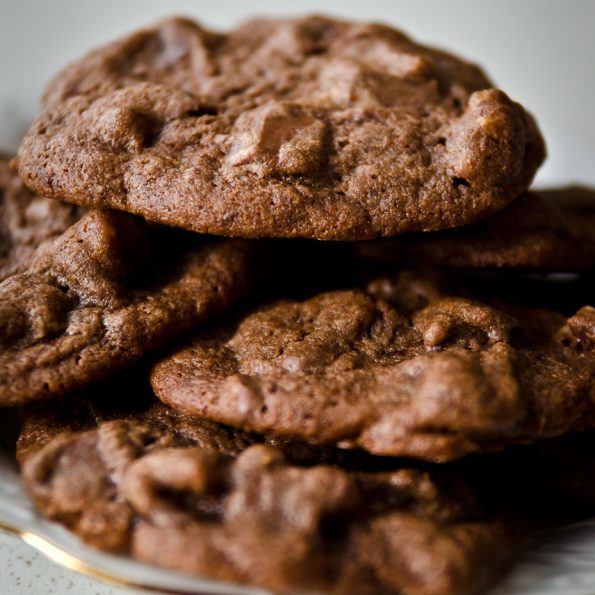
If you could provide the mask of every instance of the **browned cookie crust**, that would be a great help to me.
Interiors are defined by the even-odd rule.
[[[18,170],[31,189],[78,204],[127,210],[152,220],[201,232],[248,237],[304,237],[352,240],[464,225],[501,208],[527,188],[544,155],[544,144],[531,116],[492,85],[478,68],[444,52],[421,46],[386,25],[339,22],[319,16],[290,20],[255,20],[224,35],[210,32],[187,20],[170,19],[95,51],[65,69],[47,88],[44,109],[23,141],[18,156]]]
[[[552,310],[481,302],[450,291],[428,276],[403,271],[394,281],[384,280],[371,283],[367,290],[331,291],[303,301],[281,301],[248,314],[238,325],[202,332],[189,344],[158,362],[152,373],[152,386],[161,400],[181,411],[253,431],[270,432],[319,442],[361,447],[375,454],[417,457],[434,461],[445,461],[471,452],[563,433],[591,423],[595,394],[595,309],[587,306],[568,319]]]
[[[15,173],[11,171],[8,164],[9,157],[0,153],[0,281],[13,274],[25,270],[31,262],[37,249],[62,233],[81,216],[83,210],[78,207],[35,195],[27,189]]]
[[[595,190],[575,187],[566,189],[535,192],[525,194],[499,213],[475,223],[460,228],[429,233],[408,234],[393,238],[367,242],[360,242],[352,245],[358,256],[375,261],[407,264],[478,268],[517,268],[556,271],[574,271],[591,270],[595,268]]]
[[[258,585],[280,592],[311,591],[437,594],[474,592],[496,577],[518,549],[520,533],[518,525],[482,506],[466,483],[446,469],[426,469],[395,462],[391,471],[376,472],[352,471],[327,465],[297,465],[289,462],[280,450],[267,445],[252,445],[253,437],[209,423],[176,414],[162,405],[132,414],[106,416],[79,398],[77,407],[88,407],[86,416],[49,407],[30,411],[18,444],[24,483],[42,514],[66,524],[92,545],[105,549],[127,551],[141,560],[218,579]]]
[[[7,278],[0,287],[0,406],[11,406],[61,393],[86,384],[132,362],[150,350],[188,330],[241,295],[248,285],[251,244],[241,240],[219,240],[161,227],[150,227],[141,219],[122,213],[90,211],[60,236],[37,252],[29,269]]]

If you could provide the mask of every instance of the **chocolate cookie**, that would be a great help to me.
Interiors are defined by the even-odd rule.
[[[82,215],[82,208],[38,196],[29,191],[15,173],[11,171],[8,164],[10,158],[0,152],[0,281],[11,275],[26,269],[31,262],[37,249],[62,233]]]
[[[37,252],[31,265],[26,271],[13,275],[0,284],[0,406],[11,406],[61,393],[89,383],[130,363],[167,340],[189,330],[212,314],[222,309],[246,290],[249,279],[250,243],[240,240],[219,240],[159,226],[148,226],[143,220],[123,213],[90,211],[60,236]]]
[[[25,486],[42,513],[65,524],[91,544],[104,549],[126,551],[143,561],[223,580],[259,585],[277,592],[311,591],[437,594],[475,592],[496,577],[519,549],[521,531],[518,524],[484,506],[465,482],[446,469],[426,469],[394,462],[391,471],[351,471],[338,466],[293,464],[278,449],[267,445],[251,444],[250,436],[201,421],[184,418],[160,405],[134,415],[113,413],[107,421],[93,409],[86,416],[96,422],[80,425],[80,415],[51,407],[29,411],[18,448]]]
[[[353,245],[358,256],[374,261],[407,264],[478,268],[518,268],[554,271],[571,271],[592,270],[595,266],[595,191],[584,188],[575,188],[527,193],[499,213],[475,223],[460,228],[429,233],[406,234],[393,238],[368,242],[359,242]]]
[[[500,209],[527,188],[545,153],[543,141],[531,116],[493,85],[478,68],[444,52],[418,45],[387,25],[339,22],[318,16],[291,20],[255,20],[223,36],[181,19],[166,20],[89,54],[60,73],[45,92],[45,108],[24,139],[18,154],[18,170],[28,186],[40,192],[85,206],[127,210],[152,220],[200,232],[247,237],[303,237],[354,240],[463,225]]]
[[[446,461],[474,451],[493,449],[510,443],[557,435],[593,423],[595,388],[595,309],[587,306],[568,319],[552,310],[501,303],[486,303],[448,291],[429,276],[404,271],[395,279],[372,282],[367,289],[327,292],[303,301],[282,301],[251,312],[236,324],[200,333],[191,343],[159,361],[152,373],[152,386],[160,399],[180,411],[257,432],[266,431],[316,442],[360,447],[376,454],[415,457],[433,461]]]

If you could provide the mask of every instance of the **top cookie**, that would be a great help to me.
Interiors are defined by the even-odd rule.
[[[368,260],[404,264],[418,264],[474,268],[517,268],[569,272],[595,269],[595,191],[577,186],[565,189],[526,193],[499,213],[468,226],[431,233],[406,234],[398,237],[370,242],[362,242],[352,245],[358,256]]]
[[[81,216],[83,210],[78,207],[36,195],[29,191],[15,173],[10,170],[7,156],[0,153],[0,282],[9,276],[26,269],[32,261],[36,250],[61,234]]]
[[[45,107],[22,143],[18,157],[19,172],[31,189],[78,204],[127,210],[156,221],[201,232],[248,237],[302,237],[353,240],[462,225],[499,210],[527,187],[544,156],[544,144],[531,116],[499,90],[476,67],[446,53],[416,44],[399,32],[384,25],[340,22],[318,16],[292,20],[255,20],[225,35],[215,34],[183,19],[170,19],[95,51],[62,71],[50,85],[45,96]]]

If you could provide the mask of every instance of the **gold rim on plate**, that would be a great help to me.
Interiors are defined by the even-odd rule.
[[[117,575],[108,572],[81,560],[74,555],[64,550],[60,546],[48,539],[28,530],[24,530],[0,521],[0,531],[16,536],[58,565],[97,580],[119,587],[132,588],[149,592],[176,595],[215,595],[206,591],[184,591],[173,589],[156,587],[145,584],[127,580]]]

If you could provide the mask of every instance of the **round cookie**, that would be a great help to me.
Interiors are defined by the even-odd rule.
[[[526,193],[500,212],[480,221],[460,228],[428,233],[405,234],[394,238],[357,243],[352,246],[358,257],[377,262],[472,268],[517,268],[537,270],[567,272],[593,270],[595,266],[595,191],[586,188],[575,187],[563,189]]]
[[[193,328],[212,314],[221,310],[246,291],[250,278],[251,243],[241,240],[220,240],[158,226],[149,226],[143,220],[124,213],[89,211],[63,234],[41,248],[26,271],[8,277],[0,286],[0,406],[12,406],[66,392],[94,381],[132,362],[163,343]]]
[[[143,561],[216,579],[261,586],[276,592],[393,593],[474,593],[498,576],[519,550],[521,530],[517,522],[485,507],[466,483],[448,469],[424,469],[397,461],[386,471],[350,470],[337,465],[293,464],[278,448],[253,442],[250,436],[172,412],[162,405],[131,413],[117,409],[98,415],[94,403],[77,398],[77,413],[50,403],[26,412],[26,422],[17,447],[25,486],[42,514],[64,523],[94,547],[125,552]],[[86,422],[81,423],[81,407],[87,407]]]
[[[374,454],[414,457],[438,462],[456,458],[468,453],[499,448],[507,444],[561,434],[593,423],[595,360],[595,309],[587,306],[568,319],[552,310],[501,303],[485,303],[445,288],[429,276],[404,271],[394,280],[373,281],[367,289],[326,292],[304,301],[283,300],[249,313],[235,325],[205,331],[155,365],[151,379],[156,395],[167,404],[186,413],[257,432],[269,432],[319,443],[362,448]]]
[[[151,220],[195,231],[243,237],[298,237],[355,240],[463,225],[501,209],[528,186],[546,151],[533,119],[493,85],[477,67],[444,52],[416,44],[401,33],[385,25],[341,22],[319,16],[290,20],[255,20],[224,35],[213,33],[187,20],[169,19],[90,53],[61,72],[47,88],[43,110],[22,142],[16,163],[27,185],[41,193],[86,206],[127,210]]]
[[[18,177],[9,167],[9,157],[0,152],[0,282],[11,275],[24,270],[29,266],[37,249],[62,233],[82,215],[82,209],[73,205],[38,196],[29,191]]]

